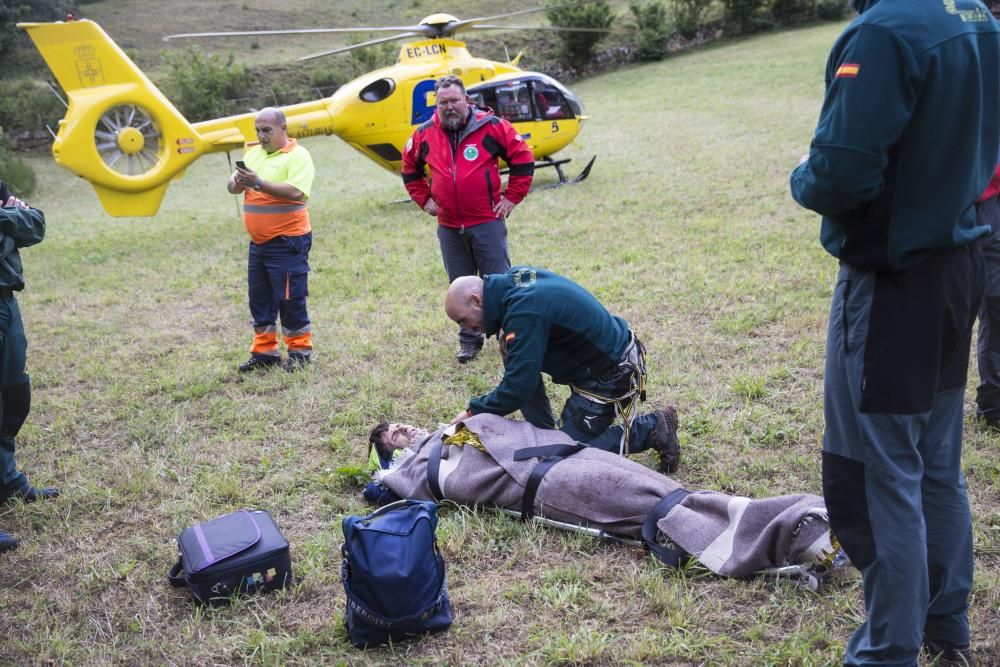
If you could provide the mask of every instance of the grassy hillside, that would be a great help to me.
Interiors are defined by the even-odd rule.
[[[484,512],[445,508],[439,530],[456,617],[449,633],[363,654],[346,643],[339,572],[340,518],[365,511],[352,470],[366,459],[366,431],[381,418],[429,426],[447,420],[499,378],[502,366],[492,340],[479,360],[463,367],[454,362],[455,332],[441,310],[446,283],[431,219],[411,206],[388,203],[404,195],[400,182],[333,139],[306,140],[319,169],[311,209],[315,228],[310,303],[316,338],[316,362],[305,374],[236,375],[251,336],[245,297],[246,235],[225,185],[229,170],[224,156],[206,156],[171,187],[159,216],[152,219],[111,219],[102,212],[89,185],[39,158],[40,186],[33,203],[49,214],[47,241],[23,252],[28,285],[20,300],[29,337],[34,406],[20,438],[19,462],[36,483],[61,485],[65,496],[53,503],[0,506],[0,527],[23,538],[21,549],[3,556],[0,571],[0,664],[586,664],[835,665],[863,610],[857,572],[844,572],[817,596],[774,580],[723,581],[699,569],[668,570],[641,551],[529,526]],[[590,180],[576,187],[533,192],[509,221],[512,260],[550,267],[577,280],[633,325],[650,350],[649,408],[677,404],[685,459],[676,477],[687,486],[748,495],[818,492],[824,334],[836,264],[818,245],[818,220],[789,200],[786,174],[808,146],[821,99],[823,62],[840,26],[832,25],[720,45],[655,64],[621,71],[573,86],[593,116],[569,156],[599,156]],[[242,507],[269,508],[290,541],[297,583],[289,590],[220,609],[200,609],[163,577],[176,557],[175,535],[187,524]],[[977,661],[1000,664],[1000,642],[991,631],[1000,616],[1000,455],[996,438],[973,425],[970,391],[964,462],[974,514],[977,569],[971,612]]]
[[[530,8],[539,5],[503,6],[481,0],[454,0],[447,3],[415,2],[346,0],[335,2],[327,0],[288,0],[275,7],[275,3],[255,3],[238,0],[207,2],[196,0],[175,0],[166,12],[163,3],[150,0],[97,0],[81,5],[77,17],[95,20],[144,68],[155,70],[160,67],[162,52],[194,46],[204,53],[236,53],[243,65],[270,65],[290,62],[301,56],[374,37],[388,35],[366,33],[244,38],[232,38],[162,41],[163,36],[176,33],[334,27],[411,25],[432,14],[443,12],[465,19]],[[490,57],[501,57],[505,44],[513,56],[519,50],[527,50],[549,38],[546,34],[521,31],[499,31],[463,35],[493,51]],[[536,25],[545,22],[544,12],[506,20],[509,25]],[[18,58],[39,64],[30,49],[26,49]],[[626,2],[612,2],[622,16],[628,14]]]

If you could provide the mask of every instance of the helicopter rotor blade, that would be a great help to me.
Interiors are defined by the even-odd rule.
[[[459,21],[453,28],[453,32],[458,32],[468,29],[474,24],[478,24],[482,22],[536,13],[545,12],[552,10],[587,4],[596,0],[579,0],[581,1],[567,3],[545,7],[540,7],[503,13],[489,16],[481,17]]]
[[[168,35],[163,37],[163,41],[170,41],[175,39],[188,38],[217,37],[232,37],[276,35],[313,34],[338,33],[381,32],[391,32],[410,31],[410,34],[418,34],[423,26],[399,26],[395,27],[370,27],[336,28],[286,29],[276,30],[244,31],[185,33]]]
[[[527,30],[563,32],[600,33],[605,34],[613,32],[611,29],[566,27],[558,26],[515,26],[493,25],[485,25],[477,24],[465,29],[480,30],[516,30],[523,31]]]
[[[357,49],[377,44],[384,43],[415,36],[420,36],[422,33],[412,32],[407,32],[387,37],[374,39],[330,50],[315,53],[297,58],[295,62],[302,62],[340,53],[348,52]]]

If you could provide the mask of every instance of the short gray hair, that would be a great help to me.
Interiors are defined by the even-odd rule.
[[[278,125],[283,126],[287,124],[286,117],[282,110],[276,107],[265,107],[256,114],[259,117],[267,114],[272,116]]]
[[[460,89],[463,95],[467,93],[463,82],[459,76],[449,74],[441,77],[436,81],[434,89],[435,92],[443,88],[448,88],[456,86]]]

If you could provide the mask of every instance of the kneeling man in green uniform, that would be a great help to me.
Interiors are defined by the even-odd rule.
[[[448,317],[465,329],[483,332],[487,337],[497,335],[504,353],[505,373],[499,385],[487,395],[472,399],[454,421],[462,420],[474,414],[489,413],[504,416],[520,410],[527,421],[538,428],[557,428],[540,374],[547,372],[555,383],[569,385],[573,390],[562,411],[560,429],[579,442],[624,456],[651,448],[658,452],[660,472],[674,472],[679,458],[676,411],[673,407],[637,416],[638,401],[645,399],[646,369],[644,347],[623,318],[614,316],[590,293],[571,280],[539,267],[517,266],[502,274],[457,277],[447,292],[445,307]],[[623,424],[612,426],[617,417]]]

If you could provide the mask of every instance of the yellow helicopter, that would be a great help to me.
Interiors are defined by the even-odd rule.
[[[297,138],[335,134],[379,165],[396,173],[401,169],[401,152],[414,127],[430,118],[435,110],[433,84],[440,75],[455,74],[464,79],[470,99],[511,121],[530,146],[540,166],[554,166],[562,183],[567,181],[560,166],[570,160],[556,160],[551,157],[575,139],[585,118],[581,101],[555,79],[543,74],[523,71],[517,67],[521,54],[506,64],[472,56],[464,43],[450,36],[467,29],[496,29],[485,21],[544,10],[534,9],[462,21],[448,14],[433,14],[414,26],[383,28],[341,28],[174,35],[163,38],[238,36],[269,34],[390,31],[397,34],[300,58],[305,60],[383,42],[422,36],[401,46],[397,63],[354,79],[325,99],[282,107],[290,135]],[[54,161],[92,183],[105,210],[112,216],[155,216],[171,179],[179,178],[191,163],[203,154],[241,149],[256,140],[253,112],[190,124],[98,24],[86,19],[61,22],[19,24],[29,35],[68,97],[68,107],[52,146]],[[573,181],[586,179],[594,159]]]

